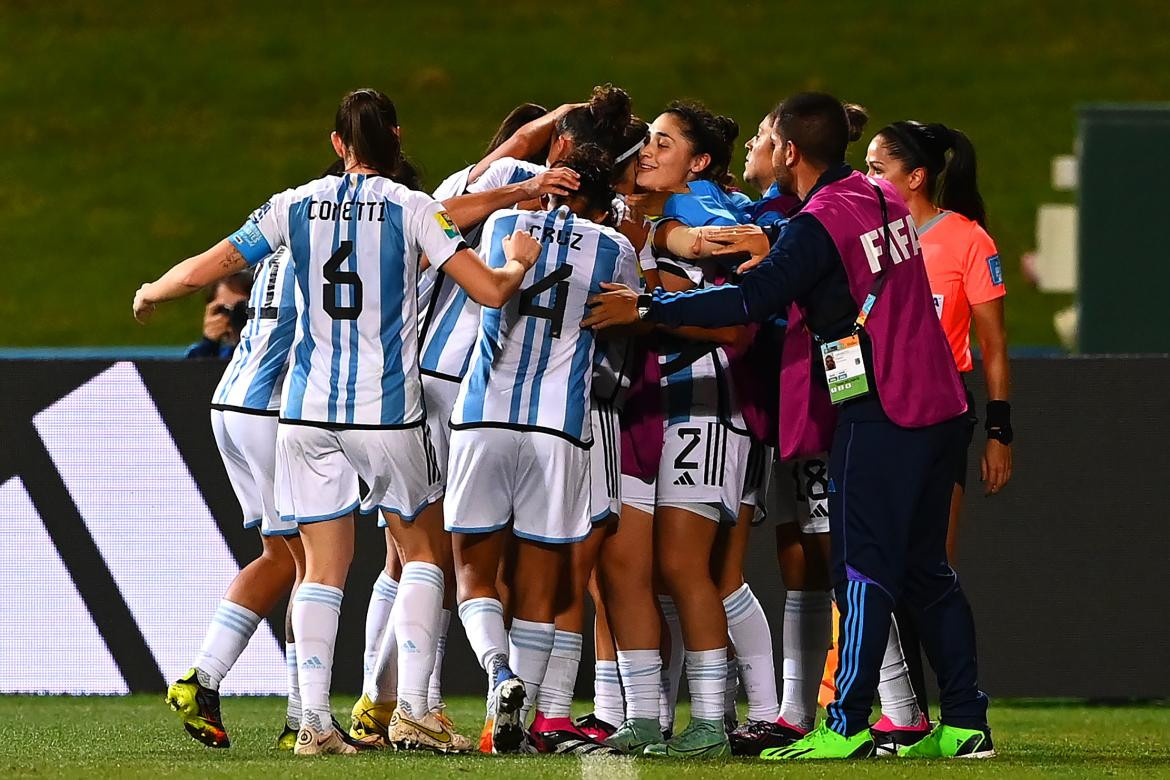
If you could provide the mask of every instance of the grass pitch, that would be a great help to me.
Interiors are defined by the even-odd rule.
[[[548,757],[434,756],[428,754],[386,753],[299,759],[271,747],[283,721],[283,701],[275,698],[225,698],[223,709],[233,746],[225,751],[205,748],[188,738],[160,695],[127,697],[0,697],[0,777],[126,778],[131,777],[220,778],[297,778],[474,777],[497,778],[540,777],[635,780],[652,778],[719,777],[724,780],[782,773],[787,777],[858,776],[862,777],[1015,776],[1170,776],[1170,706],[1106,707],[1020,702],[995,703],[992,716],[999,758],[980,762],[915,762],[894,760],[781,766],[748,759],[694,763],[621,759],[584,761],[574,758]],[[476,698],[453,699],[449,710],[467,735],[477,736],[483,704]],[[336,704],[343,707],[349,701],[338,696]]]
[[[130,0],[7,1],[0,9],[0,230],[5,287],[0,306],[3,346],[142,344],[188,344],[198,339],[203,304],[197,297],[161,310],[149,329],[139,328],[128,311],[138,285],[232,232],[268,195],[317,175],[333,158],[327,137],[338,98],[353,86],[379,86],[398,102],[406,149],[422,166],[430,186],[477,156],[501,117],[519,101],[555,102],[584,97],[592,85],[610,80],[629,89],[641,114],[650,119],[671,99],[692,96],[739,120],[741,145],[780,97],[801,89],[828,89],[873,111],[867,138],[893,119],[944,121],[969,133],[979,152],[980,179],[1009,290],[1007,318],[1012,345],[1056,343],[1051,315],[1072,297],[1034,292],[1020,276],[1019,256],[1034,246],[1036,205],[1074,199],[1050,189],[1050,157],[1074,150],[1077,104],[1090,101],[1166,100],[1170,48],[1164,0],[1105,3],[1071,0],[900,3],[890,7],[845,0],[811,3],[741,2],[490,2],[299,3],[270,0],[165,3]],[[851,162],[861,165],[865,143],[852,149]],[[734,171],[742,171],[743,150],[737,147]]]

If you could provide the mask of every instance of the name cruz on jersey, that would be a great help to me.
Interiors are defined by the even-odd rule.
[[[289,367],[282,392],[281,420],[345,427],[394,428],[421,424],[423,415],[418,369],[417,302],[416,287],[420,255],[425,253],[437,269],[466,244],[438,201],[379,175],[349,174],[328,176],[276,195],[229,238],[251,265],[283,246],[289,249],[297,316]]]
[[[586,314],[588,297],[601,291],[600,284],[618,279],[618,269],[635,264],[635,253],[629,241],[615,230],[574,215],[565,207],[549,212],[506,210],[494,213],[484,227],[481,251],[491,267],[501,267],[505,261],[500,242],[515,230],[525,231],[542,241],[542,253],[525,278],[521,291],[500,309],[482,309],[477,345],[453,408],[451,428],[498,427],[552,433],[584,447],[592,444],[589,415],[595,344],[593,332],[579,327]]]

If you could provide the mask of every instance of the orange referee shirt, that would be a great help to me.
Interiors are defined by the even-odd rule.
[[[960,372],[972,371],[973,363],[970,346],[971,307],[1004,296],[1006,292],[1000,258],[994,241],[979,224],[951,211],[944,211],[918,228],[919,236],[935,307]]]

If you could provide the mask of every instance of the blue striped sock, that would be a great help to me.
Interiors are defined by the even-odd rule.
[[[213,616],[195,664],[200,683],[214,690],[218,689],[223,678],[235,663],[255,631],[261,619],[257,614],[244,607],[224,599],[219,604]]]

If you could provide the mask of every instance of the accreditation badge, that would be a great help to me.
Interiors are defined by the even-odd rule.
[[[868,380],[859,336],[856,333],[845,338],[821,344],[821,351],[826,381],[829,390],[831,402],[835,404],[865,395],[869,392]]]

